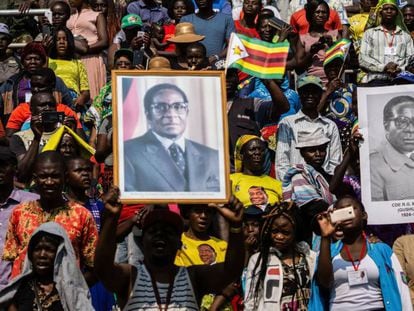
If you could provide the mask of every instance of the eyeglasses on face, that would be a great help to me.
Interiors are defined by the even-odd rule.
[[[184,102],[178,102],[170,104],[159,102],[161,103],[155,103],[150,106],[150,107],[155,114],[162,115],[166,114],[171,108],[176,114],[178,114],[182,115],[186,113],[188,109],[188,103]]]
[[[388,120],[394,122],[396,128],[402,130],[400,129],[404,129],[408,128],[411,123],[414,127],[414,118],[410,118],[402,116],[394,118]]]

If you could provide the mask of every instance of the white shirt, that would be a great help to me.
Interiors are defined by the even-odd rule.
[[[368,284],[349,286],[348,281],[348,271],[354,271],[354,267],[350,261],[345,261],[339,253],[332,261],[334,276],[334,283],[331,290],[330,299],[330,310],[334,311],[339,310],[350,310],[354,311],[363,310],[374,310],[383,309],[384,307],[379,279],[379,270],[374,261],[367,254],[361,261],[358,270],[359,272],[364,270],[368,277]]]
[[[163,137],[152,131],[152,132],[155,136],[160,142],[167,151],[169,152],[169,147],[173,144],[175,143],[176,144],[180,147],[183,152],[185,152],[185,138],[182,136],[175,140],[164,137]]]

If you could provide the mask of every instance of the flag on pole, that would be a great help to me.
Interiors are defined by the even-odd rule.
[[[323,66],[325,66],[332,61],[337,58],[339,58],[343,60],[344,61],[348,54],[351,45],[351,41],[347,39],[344,38],[334,43],[325,53],[325,59],[323,63]]]
[[[226,60],[226,68],[236,68],[252,76],[264,79],[282,79],[284,75],[289,48],[289,42],[274,43],[270,43],[257,39],[248,37],[240,34],[232,33],[230,38]]]

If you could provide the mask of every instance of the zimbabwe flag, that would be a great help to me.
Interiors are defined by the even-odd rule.
[[[269,43],[255,38],[251,38],[240,34],[232,33],[229,43],[226,60],[226,68],[236,68],[250,75],[263,79],[282,79],[284,75],[289,48],[289,44],[287,41],[279,43]]]
[[[347,39],[344,38],[334,43],[325,53],[325,58],[323,64],[323,66],[325,66],[333,60],[337,58],[339,58],[343,60],[344,61],[348,53],[349,49],[351,45],[351,41]]]

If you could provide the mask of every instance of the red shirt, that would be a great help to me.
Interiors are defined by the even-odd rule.
[[[55,221],[63,227],[72,243],[77,258],[81,267],[87,266],[93,268],[95,250],[98,238],[98,234],[95,221],[90,211],[78,203],[71,201],[67,202],[64,206],[56,208],[50,213],[43,210],[38,201],[29,201],[16,206],[11,215],[9,221],[9,225],[4,246],[3,256],[3,260],[9,261],[13,261],[12,274],[12,279],[21,273],[29,241],[32,233],[42,224],[49,221]]]
[[[245,27],[241,24],[240,20],[235,20],[234,23],[236,31],[236,33],[240,34],[245,35],[252,38],[256,38],[260,39],[260,37],[256,29],[257,28],[249,28]]]
[[[293,14],[291,17],[290,21],[290,25],[292,26],[294,31],[300,34],[305,34],[309,32],[309,23],[306,18],[306,13],[305,9],[301,9]],[[335,10],[331,9],[330,10],[329,18],[328,20],[325,24],[325,28],[327,31],[332,30],[342,30],[342,26],[341,21],[339,15]]]
[[[30,120],[31,116],[30,107],[29,103],[21,103],[13,110],[9,118],[6,128],[20,130],[24,122]],[[76,114],[76,112],[66,105],[58,103],[56,107],[58,112],[63,112],[67,116],[74,117],[77,123],[77,128],[83,128]]]

